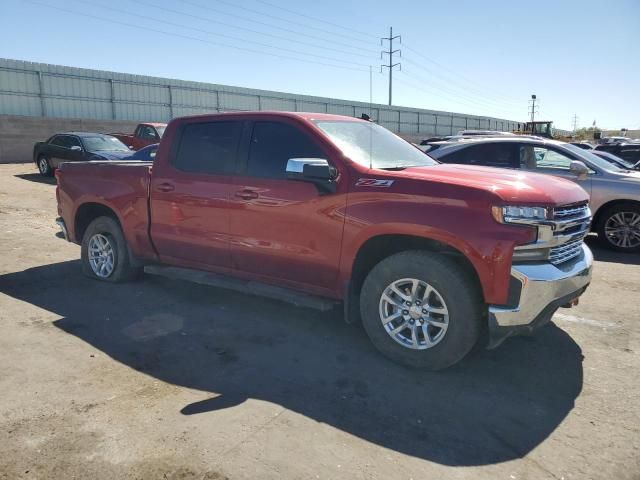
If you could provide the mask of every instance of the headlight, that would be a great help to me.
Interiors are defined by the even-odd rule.
[[[537,221],[546,220],[548,213],[547,208],[543,207],[517,206],[494,206],[491,211],[493,218],[500,223],[527,223],[527,221],[535,222]]]

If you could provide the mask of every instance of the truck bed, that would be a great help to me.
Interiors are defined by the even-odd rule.
[[[56,173],[58,186],[56,193],[58,200],[58,213],[64,220],[68,229],[70,240],[80,244],[82,237],[81,225],[82,209],[91,208],[92,201],[111,209],[122,226],[125,237],[133,253],[141,257],[153,256],[154,252],[149,237],[149,187],[152,162],[124,161],[99,161],[63,163]],[[83,206],[76,211],[76,205]]]

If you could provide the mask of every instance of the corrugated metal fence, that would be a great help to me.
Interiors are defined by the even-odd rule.
[[[455,113],[366,103],[229,86],[136,75],[20,61],[0,58],[0,114],[15,115],[111,120],[166,121],[179,116],[229,111],[266,110],[322,112],[358,117],[365,112],[374,121],[393,131],[407,135],[451,135],[462,129],[481,129],[510,131],[517,127],[517,122],[496,118]]]

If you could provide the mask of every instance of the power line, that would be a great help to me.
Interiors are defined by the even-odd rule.
[[[338,58],[315,54],[298,50],[277,46],[257,41],[249,40],[234,36],[215,32],[161,19],[146,15],[144,19],[171,26],[206,34],[260,46],[268,48],[274,48],[286,52],[318,58],[324,60],[355,65],[363,67],[368,67],[368,65],[355,63],[347,60],[343,60]],[[123,14],[138,17],[135,13],[125,11],[121,9],[100,4],[96,4],[83,0],[72,0],[76,3],[87,4],[115,12],[121,15]]]
[[[529,112],[532,124],[535,120],[535,114],[540,112],[539,111],[539,103],[537,109],[536,106],[537,97],[535,94],[531,94],[531,98],[529,101]]]
[[[264,32],[250,28],[212,19],[212,18],[188,13],[154,4],[155,3],[144,0],[138,0],[138,3],[140,3],[151,6],[154,8],[174,14],[181,15],[186,17],[204,21],[209,23],[226,26],[232,28],[265,36],[289,42],[294,41],[290,38],[283,36],[270,33]],[[348,55],[370,58],[372,56],[366,54],[350,52],[344,50],[304,41],[299,39],[294,40],[296,44],[305,45]],[[319,40],[326,42],[323,38]],[[102,8],[108,8],[110,7],[104,6]],[[294,33],[298,34],[298,32],[291,31]],[[351,48],[359,48],[357,47],[348,47]],[[212,31],[208,33],[214,34]]]
[[[394,36],[392,27],[390,27],[390,32],[389,37],[385,37],[381,38],[381,44],[384,40],[389,42],[389,51],[385,51],[381,52],[381,58],[383,53],[388,55],[388,65],[381,65],[381,72],[383,68],[388,68],[389,78],[389,84],[388,105],[392,105],[392,89],[393,71],[394,67],[399,66],[401,71],[401,62],[393,63],[393,57],[395,53],[399,53],[401,57],[401,51],[398,49],[393,51],[393,41],[396,39],[400,39],[401,44],[401,36],[399,35]]]
[[[578,122],[579,118],[576,113],[575,115],[574,113],[573,118],[573,131],[574,133],[577,129]]]
[[[477,110],[482,109],[486,110],[488,107],[481,105],[471,103],[460,99],[459,97],[437,91],[434,91],[434,95],[440,97],[450,97],[446,102],[461,105],[465,108],[469,108]],[[395,81],[406,86],[420,92],[424,93],[426,89],[423,85],[416,84],[408,81],[403,78],[396,78]],[[504,110],[497,108],[493,108],[494,111],[497,111],[510,117],[514,112]]]
[[[356,30],[350,27],[346,27],[323,19],[305,14],[283,7],[279,6],[267,1],[263,0],[254,0],[260,3],[264,4],[272,8],[275,8],[296,15],[326,24],[366,36],[373,38],[379,38],[372,33]],[[223,1],[223,3],[228,3],[230,2]]]
[[[231,17],[252,23],[287,32],[298,36],[302,36],[346,47],[373,54],[377,54],[378,52],[374,50],[370,50],[360,47],[355,47],[346,43],[313,35],[303,32],[265,22],[240,15],[219,10],[206,5],[202,5],[195,2],[191,2],[187,0],[180,0],[184,3],[203,10],[209,10],[219,14]],[[300,25],[297,22],[296,25]]]
[[[370,43],[362,39],[339,33],[328,31],[325,29],[306,24],[302,24],[298,21],[291,20],[268,13],[263,12],[253,9],[244,7],[240,7],[224,0],[217,0],[230,5],[236,8],[240,8],[244,11],[252,12],[261,16],[298,26],[302,25],[308,28],[331,35],[338,36],[354,41],[368,43]],[[260,22],[247,17],[222,11],[212,8],[208,5],[199,4],[199,3],[188,0],[180,0],[181,2],[220,13],[224,15],[234,16],[250,22],[262,23],[269,26],[274,26],[265,22]]]
[[[452,95],[466,100],[469,102],[488,108],[498,109],[506,111],[511,111],[513,107],[509,107],[505,105],[493,102],[474,96],[467,95],[459,92],[448,87],[438,85],[434,85],[428,80],[418,75],[416,75],[405,69],[404,73],[425,85],[427,85],[437,89],[440,94],[443,92],[448,92]],[[405,61],[406,58],[402,57]]]
[[[25,2],[41,6],[79,16],[95,19],[101,21],[133,28],[139,30],[143,30],[173,37],[181,38],[211,45],[220,46],[237,50],[264,55],[301,62],[361,72],[366,72],[369,70],[343,65],[338,65],[312,60],[304,59],[276,53],[262,51],[249,48],[232,45],[220,42],[216,42],[189,35],[176,33],[131,23],[111,19],[51,5],[34,0],[24,0]]]
[[[465,77],[446,66],[428,57],[419,51],[404,43],[403,46],[406,50],[413,52],[414,54],[431,63],[438,67],[440,71],[441,70],[450,72],[454,76],[451,78],[462,80],[471,85],[478,86],[476,82]],[[518,103],[521,101],[514,97],[502,95],[499,95],[499,97],[504,98],[507,102]],[[480,86],[480,89],[475,89],[480,93],[484,94],[485,89]]]

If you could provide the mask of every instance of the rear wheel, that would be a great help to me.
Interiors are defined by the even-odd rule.
[[[597,226],[599,240],[605,246],[611,249],[622,252],[636,252],[640,251],[640,205],[631,202],[614,205],[606,209],[600,216],[599,224]]]
[[[132,267],[126,242],[119,224],[112,218],[104,216],[97,218],[90,223],[84,234],[81,247],[82,270],[85,275],[91,278],[114,283],[128,281],[135,277],[139,272],[139,268]]]
[[[48,159],[45,155],[41,155],[38,159],[37,165],[39,170],[40,174],[45,177],[49,177],[53,175],[53,170],[50,164]]]
[[[433,370],[443,369],[460,361],[475,345],[480,335],[482,314],[482,301],[475,283],[461,267],[449,258],[440,257],[428,252],[408,251],[389,256],[373,268],[363,283],[360,301],[363,325],[373,344],[390,359],[409,366]]]

